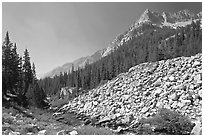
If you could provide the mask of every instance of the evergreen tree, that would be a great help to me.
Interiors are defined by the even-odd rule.
[[[14,46],[11,42],[9,37],[9,33],[7,31],[6,35],[4,43],[3,41],[2,50],[2,67],[3,89],[3,95],[5,95],[7,91],[11,92],[13,94],[17,94],[18,82],[19,82],[20,74],[20,59],[19,54],[18,56],[16,49],[17,51],[16,43]]]
[[[27,80],[28,80],[29,76],[32,81],[33,82],[29,83],[30,81],[27,81],[29,86],[28,87],[26,94],[25,92],[27,100],[30,105],[35,106],[41,108],[45,106],[45,104],[44,100],[46,96],[44,90],[39,86],[38,81],[36,75],[35,65],[36,64],[32,63],[32,67],[31,72],[33,73],[30,73],[30,69],[29,60],[29,55],[27,51],[26,51],[25,55],[28,57],[26,57],[27,59],[27,66],[28,64],[27,68],[28,68],[27,72],[29,72],[29,73],[26,73],[25,76],[26,78],[26,74],[27,74]],[[24,63],[25,65],[25,62]]]
[[[34,80],[37,80],[35,67],[34,61],[32,64],[32,75]]]
[[[75,83],[74,78],[74,67],[73,63],[71,69],[70,82],[71,80],[70,85],[72,87],[74,87]]]
[[[64,87],[65,86],[64,79],[62,72],[60,72],[59,79],[60,83],[60,87]]]
[[[24,92],[24,88],[25,84],[24,86],[23,75],[23,70],[22,57],[20,57],[20,69],[19,73],[20,71],[19,75],[18,90],[18,103],[19,105],[23,105],[24,100],[26,99],[24,95],[23,97]]]
[[[25,84],[24,89],[24,95],[23,93],[24,97],[27,91],[28,91],[29,85],[30,84],[32,84],[33,78],[33,73],[31,68],[30,59],[29,53],[27,49],[25,49],[23,59],[24,59],[23,62],[24,60],[23,67],[23,79]]]
[[[12,60],[11,58],[12,62],[11,66],[12,70],[12,74],[13,80],[12,78],[13,83],[12,81],[15,91],[18,87],[18,84],[20,80],[21,68],[20,64],[21,66],[21,60],[19,56],[19,55],[16,50],[17,50],[16,44],[14,44],[14,47],[12,49]],[[17,92],[16,90],[15,92]]]
[[[9,34],[10,33],[6,32],[6,36],[2,46],[2,80],[3,84],[2,82],[3,87],[2,91],[3,93],[2,98],[4,94],[5,96],[7,91],[7,90],[11,90],[12,88],[11,81],[10,81],[12,77],[11,74],[11,67],[10,67],[12,62],[11,61],[11,53],[12,43],[10,41]]]

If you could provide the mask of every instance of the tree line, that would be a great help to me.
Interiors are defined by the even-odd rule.
[[[152,62],[161,60],[165,59],[169,59],[181,56],[189,56],[194,55],[197,53],[202,52],[202,33],[200,20],[184,27],[174,29],[166,27],[161,28],[150,24],[145,24],[138,30],[131,31],[132,39],[128,41],[123,43],[119,48],[107,56],[94,63],[90,64],[86,64],[84,68],[78,68],[77,70],[71,69],[72,70],[59,75],[52,78],[46,78],[38,82],[45,90],[46,94],[52,95],[57,93],[61,87],[65,87],[66,86],[71,87],[75,87],[84,89],[88,90],[94,88],[102,83],[115,77],[119,74],[128,71],[129,68],[138,64],[146,62]],[[139,36],[135,37],[136,33],[142,30],[143,34]]]
[[[3,103],[8,101],[7,99],[9,98],[18,103],[18,105],[25,106],[23,107],[27,107],[30,105],[39,107],[43,107],[45,104],[44,100],[46,96],[44,90],[39,86],[38,81],[36,76],[35,65],[33,62],[31,66],[29,53],[28,49],[25,49],[24,53],[22,58],[17,52],[17,44],[10,41],[9,34],[10,33],[6,32],[6,35],[4,40],[2,44],[2,99]]]

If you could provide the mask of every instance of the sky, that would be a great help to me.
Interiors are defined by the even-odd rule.
[[[9,33],[11,42],[16,43],[18,52],[21,56],[26,48],[29,50],[31,61],[35,63],[37,75],[38,76],[66,63],[71,62],[81,57],[91,55],[98,50],[108,47],[115,38],[118,35],[126,31],[140,16],[146,9],[159,12],[176,12],[180,10],[187,9],[195,13],[202,11],[202,4],[198,2],[192,3],[189,2],[185,3],[166,3],[156,2],[152,3],[148,2],[143,3],[133,2],[134,3],[118,2],[109,3],[100,2],[90,3],[92,2],[85,3],[57,2],[53,3],[49,2],[42,2],[34,3],[30,2],[26,3],[19,2],[14,3],[10,2],[2,2],[2,41],[3,41],[7,30]]]

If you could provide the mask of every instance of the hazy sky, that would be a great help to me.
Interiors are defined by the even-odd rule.
[[[100,49],[107,47],[112,40],[119,34],[127,30],[140,16],[147,8],[153,11],[164,12],[162,11],[171,12],[175,12],[181,10],[188,9],[196,14],[202,10],[202,3],[150,3],[99,3],[48,3],[2,3],[2,38],[4,39],[6,31],[8,30],[10,34],[10,38],[13,43],[17,43],[18,52],[21,56],[26,47],[30,51],[31,61],[35,63],[36,67],[37,75],[47,72],[58,66],[60,66],[67,62],[71,62],[80,57],[90,55]]]

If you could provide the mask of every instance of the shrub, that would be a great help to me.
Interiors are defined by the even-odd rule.
[[[137,131],[138,134],[160,134],[177,135],[186,135],[190,134],[191,131],[195,125],[195,124],[190,121],[188,117],[180,114],[179,113],[168,109],[163,108],[161,109],[160,109],[156,115],[150,118],[146,119],[141,119],[140,122],[140,126],[138,126]]]

